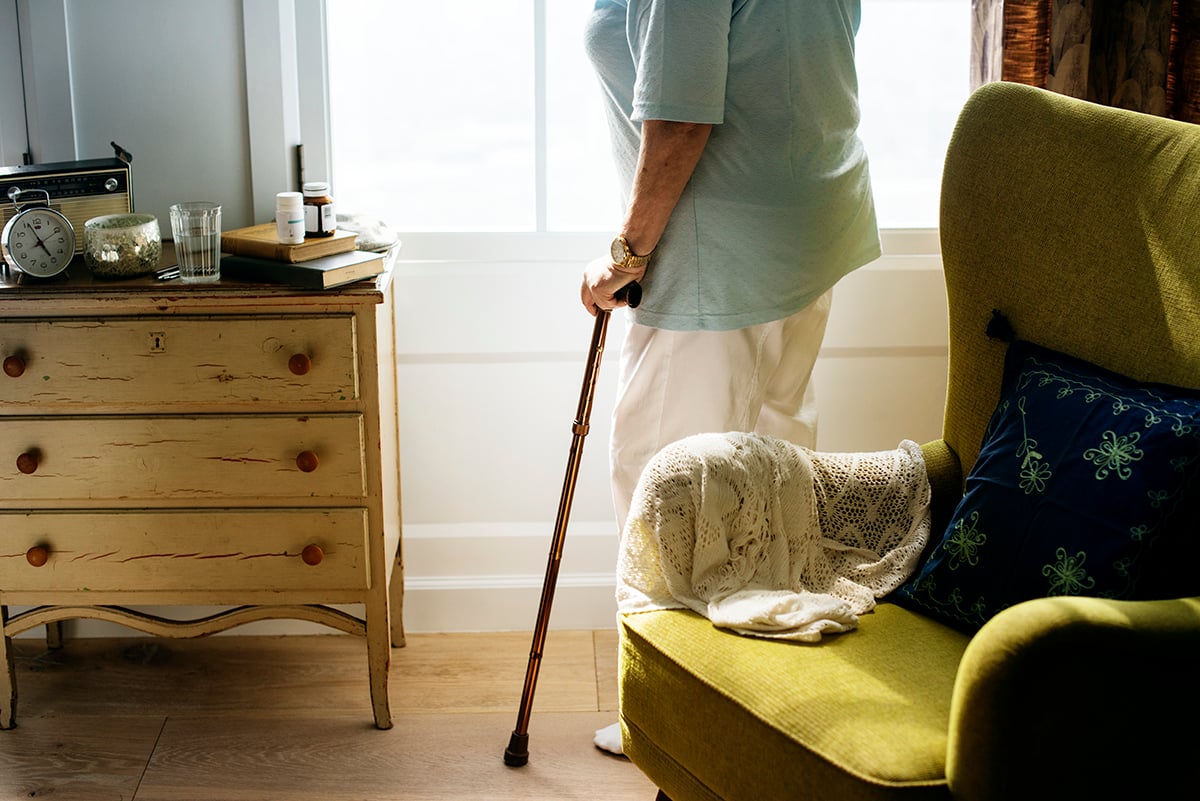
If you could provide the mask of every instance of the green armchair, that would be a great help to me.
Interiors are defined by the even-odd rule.
[[[673,610],[624,615],[620,620],[620,718],[626,754],[673,801],[820,799],[1016,799],[1191,798],[1200,794],[1193,735],[1200,712],[1200,597],[1124,601],[1060,595],[1023,601],[994,614],[977,632],[964,632],[884,598],[853,632],[806,644],[761,640],[724,632],[693,612]],[[1200,127],[1100,106],[1011,83],[994,83],[977,90],[962,111],[944,165],[940,235],[949,307],[949,379],[942,439],[923,445],[933,496],[933,540],[937,541],[960,500],[1000,394],[1007,345],[984,334],[995,310],[1001,310],[1019,336],[1137,380],[1200,390]],[[1200,542],[1200,490],[1192,484],[1190,524]]]

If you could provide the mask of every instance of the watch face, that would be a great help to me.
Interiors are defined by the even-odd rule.
[[[56,275],[65,269],[74,256],[75,242],[74,230],[67,219],[57,212],[46,208],[36,208],[23,210],[13,217],[5,227],[3,235],[4,260],[24,272],[35,277],[47,277]]]
[[[620,238],[613,239],[610,250],[611,259],[614,264],[620,265],[624,263],[626,259],[626,254],[624,246]]]

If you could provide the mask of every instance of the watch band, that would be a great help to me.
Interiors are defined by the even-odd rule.
[[[653,250],[649,253],[642,255],[634,254],[627,241],[623,235],[619,235],[613,239],[610,251],[610,255],[613,266],[622,271],[631,272],[640,272],[645,268],[654,252]]]

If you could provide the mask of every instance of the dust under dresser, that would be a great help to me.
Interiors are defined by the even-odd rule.
[[[325,292],[229,282],[200,286],[144,278],[101,283],[75,263],[70,277],[38,282],[0,275],[0,621],[0,728],[14,727],[17,690],[10,637],[44,624],[53,646],[61,646],[60,621],[79,618],[106,620],[161,637],[198,637],[250,622],[285,618],[311,621],[365,638],[373,717],[378,728],[391,727],[387,685],[390,647],[403,645],[398,442],[390,275]],[[182,620],[158,607],[216,607],[214,613]]]

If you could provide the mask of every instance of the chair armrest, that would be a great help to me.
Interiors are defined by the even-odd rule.
[[[1115,601],[1096,598],[1060,597],[1037,599],[1016,605],[991,618],[969,643],[958,670],[951,708],[946,773],[953,798],[974,800],[1050,798],[1179,798],[1195,793],[1195,722],[1200,715],[1200,695],[1195,684],[1200,673],[1200,598],[1154,601]]]
[[[931,542],[936,543],[940,538],[963,494],[963,478],[959,458],[950,446],[944,440],[938,439],[921,445],[932,494],[931,523]]]

